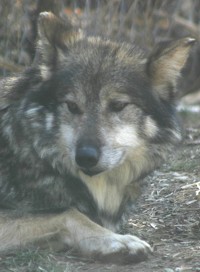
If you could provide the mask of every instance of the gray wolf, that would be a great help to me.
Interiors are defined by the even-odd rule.
[[[0,106],[0,250],[4,251],[22,246],[51,244],[57,247],[68,246],[89,257],[97,257],[103,260],[137,261],[144,260],[151,251],[149,244],[132,235],[124,235],[117,233],[120,220],[137,195],[140,180],[159,166],[167,156],[182,139],[180,126],[175,109],[175,98],[177,81],[187,59],[194,40],[190,38],[159,44],[148,57],[133,45],[115,42],[97,37],[89,37],[56,17],[51,13],[43,12],[40,16],[38,24],[38,32],[37,54],[33,65],[22,74],[1,80]]]

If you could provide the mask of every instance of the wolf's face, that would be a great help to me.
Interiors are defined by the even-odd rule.
[[[141,60],[134,55],[133,60],[136,66],[129,64],[133,49],[124,47],[123,50],[120,46],[106,42],[102,42],[97,39],[90,41],[89,39],[83,48],[81,42],[78,47],[74,46],[71,53],[70,62],[66,61],[63,71],[60,71],[63,79],[62,96],[63,103],[60,110],[60,116],[61,132],[63,145],[66,145],[69,152],[68,156],[71,161],[74,168],[82,170],[86,175],[94,175],[111,169],[122,163],[127,156],[130,149],[134,150],[140,147],[144,143],[141,139],[140,123],[144,115],[137,103],[136,90],[140,90],[140,81],[147,88],[148,84],[147,80],[140,73],[144,66]],[[127,60],[121,61],[120,56],[122,53],[127,55]],[[70,75],[67,75],[71,68],[74,72]]]
[[[155,160],[159,160],[162,156],[162,147],[181,140],[181,136],[173,108],[173,100],[177,76],[185,62],[191,40],[185,39],[174,44],[165,45],[160,53],[160,48],[149,58],[144,57],[142,53],[134,47],[130,45],[115,43],[97,38],[86,38],[81,34],[73,33],[54,17],[48,18],[44,17],[39,29],[41,38],[39,42],[40,50],[38,65],[43,79],[41,83],[29,92],[21,103],[20,120],[26,123],[26,133],[41,158],[46,158],[51,161],[52,165],[76,173],[80,171],[89,176],[93,176],[120,166],[126,161],[129,160],[142,167],[145,160]],[[55,27],[59,27],[60,35],[53,33],[51,24]],[[45,20],[50,21],[45,26]]]
[[[81,51],[84,55],[84,60],[79,56],[76,64],[74,59],[72,64],[77,66],[77,72],[73,75],[72,84],[63,96],[65,101],[61,107],[60,114],[62,117],[60,121],[61,127],[62,142],[67,144],[69,152],[69,157],[74,167],[81,170],[88,175],[94,175],[111,169],[122,163],[129,153],[130,149],[134,150],[140,147],[143,143],[140,136],[140,125],[143,112],[134,100],[134,88],[139,88],[136,82],[134,87],[132,87],[131,73],[135,77],[134,68],[128,67],[123,63],[118,62],[117,54],[112,54],[113,48],[108,49],[108,45],[105,46],[107,51],[102,57],[102,52],[106,49],[102,45],[100,53],[95,50],[92,53],[92,48],[87,52]],[[129,79],[124,79],[124,72]]]

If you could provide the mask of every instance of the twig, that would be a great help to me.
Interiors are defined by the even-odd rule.
[[[186,189],[194,186],[198,186],[196,187],[200,186],[200,180],[199,182],[191,183],[193,184],[188,184],[184,186],[181,187],[181,189]]]
[[[190,141],[186,142],[186,145],[200,145],[200,141],[198,140],[199,141],[194,141],[188,142]]]

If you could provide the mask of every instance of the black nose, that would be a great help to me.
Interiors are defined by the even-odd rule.
[[[81,167],[87,169],[94,167],[98,162],[100,156],[100,152],[99,149],[93,146],[86,145],[77,148],[76,153],[75,159],[77,164]]]

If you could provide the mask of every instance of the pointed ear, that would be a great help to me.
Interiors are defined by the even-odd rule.
[[[173,42],[169,42],[161,43],[157,46],[148,59],[147,64],[147,73],[152,81],[153,87],[154,89],[162,99],[167,100],[173,99],[175,95],[177,82],[183,68],[188,58],[190,51],[191,47],[194,43],[196,39],[190,38],[184,38]]]
[[[48,78],[51,74],[52,69],[53,69],[59,60],[59,53],[61,56],[63,51],[67,51],[67,48],[80,38],[81,34],[78,30],[73,27],[69,21],[63,21],[50,12],[43,12],[39,14],[38,25],[38,40],[37,47],[36,64],[38,61],[41,72],[43,78]]]

